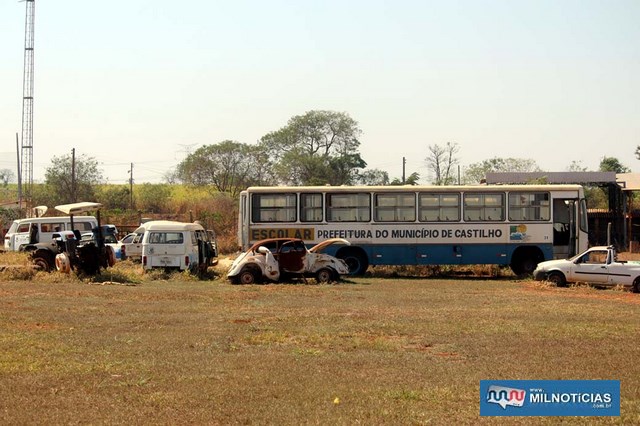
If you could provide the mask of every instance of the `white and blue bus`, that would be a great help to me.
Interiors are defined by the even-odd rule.
[[[351,246],[333,246],[331,254],[343,259],[348,263],[353,274],[363,274],[369,265],[440,265],[485,264],[509,265],[517,275],[531,273],[539,262],[556,258],[567,258],[586,249],[588,244],[586,205],[583,189],[580,185],[480,185],[476,186],[361,186],[251,187],[240,194],[238,237],[240,246],[245,249],[257,241],[268,238],[289,237],[301,238],[310,246],[328,238],[340,237],[351,241]]]

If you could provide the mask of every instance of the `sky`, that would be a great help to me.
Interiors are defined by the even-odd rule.
[[[284,127],[289,119],[315,109],[349,113],[362,129],[360,153],[370,168],[386,170],[392,178],[402,176],[402,160],[406,158],[406,173],[420,172],[422,183],[428,183],[426,161],[429,145],[458,144],[461,167],[496,157],[533,158],[544,171],[566,171],[573,161],[590,170],[597,170],[602,157],[614,157],[633,171],[640,171],[640,161],[633,156],[640,139],[640,1],[632,0],[443,1],[413,0],[223,1],[113,0],[106,2],[35,0],[34,180],[41,183],[53,157],[75,153],[96,158],[109,183],[127,183],[132,162],[135,183],[163,181],[164,175],[198,147],[229,140],[255,144],[263,135]],[[21,133],[25,14],[25,2],[0,0],[0,169],[16,169],[16,133]]]

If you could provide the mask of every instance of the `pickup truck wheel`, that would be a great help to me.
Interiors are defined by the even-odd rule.
[[[633,284],[632,291],[635,293],[640,293],[640,277],[639,277],[635,279]]]
[[[556,285],[558,287],[565,287],[566,285],[566,280],[563,274],[559,272],[551,272],[547,278],[547,281],[552,283]]]

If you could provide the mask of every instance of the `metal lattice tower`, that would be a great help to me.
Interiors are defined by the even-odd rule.
[[[32,199],[33,181],[33,105],[34,99],[33,95],[34,83],[34,33],[35,11],[35,0],[25,0],[26,5],[25,26],[25,33],[23,87],[22,135],[21,152],[21,174],[23,185],[23,196],[26,201],[27,207],[27,211],[30,211]]]

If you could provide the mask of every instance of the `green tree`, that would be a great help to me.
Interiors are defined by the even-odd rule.
[[[45,170],[45,190],[48,196],[42,198],[47,198],[50,204],[46,205],[64,204],[82,201],[94,201],[96,197],[96,186],[103,181],[103,176],[96,159],[83,154],[76,157],[75,166],[75,182],[72,173],[72,156],[69,154],[52,158],[51,165]],[[37,195],[34,190],[33,197],[35,201]]]
[[[467,184],[478,184],[486,178],[487,173],[523,172],[538,172],[542,171],[535,161],[531,159],[515,158],[504,158],[494,157],[494,158],[471,164],[464,170],[464,182]]]
[[[271,166],[263,147],[254,145],[249,145],[230,140],[226,140],[216,144],[203,146],[185,158],[177,167],[175,175],[181,181],[191,185],[212,187],[213,192],[221,192],[228,193],[234,196],[247,187],[253,185],[263,185],[272,183],[273,179],[269,173]]]
[[[13,181],[15,175],[14,174],[12,170],[8,169],[0,169],[0,185],[4,186],[5,188],[8,184],[8,183]]]
[[[149,213],[157,213],[165,211],[168,204],[171,198],[171,193],[172,193],[170,185],[164,184],[143,183],[142,185],[136,185],[136,202],[139,209]]]
[[[567,171],[572,172],[587,172],[588,168],[582,165],[582,162],[578,160],[573,160],[569,166],[567,167]]]
[[[445,146],[436,144],[428,146],[428,155],[424,160],[426,165],[430,171],[432,179],[432,183],[435,185],[446,185],[455,184],[454,168],[459,162],[457,155],[460,149],[458,143],[447,142]]]
[[[373,186],[380,185],[389,185],[389,177],[388,172],[384,171],[380,169],[368,169],[363,171],[357,175],[357,183],[363,185]]]
[[[596,186],[585,185],[584,188],[585,198],[587,202],[587,206],[589,209],[602,208],[607,208],[608,203],[605,191],[601,188]],[[569,166],[568,165],[567,171],[572,172],[585,172],[589,171],[587,167],[584,167],[580,161],[573,160]]]
[[[0,169],[0,201],[7,201],[11,200],[13,201],[17,199],[17,186],[15,185],[9,186],[9,182],[12,182],[14,178],[14,171],[7,169]]]
[[[592,208],[612,208],[609,204],[610,200],[609,189],[608,187],[599,187],[597,191],[586,192],[588,207]],[[630,169],[622,164],[616,157],[605,157],[602,158],[599,167],[599,171],[604,172],[629,173]]]
[[[330,158],[328,162],[330,174],[328,177],[328,183],[332,185],[352,184],[358,182],[358,170],[365,168],[367,164],[358,153],[354,154],[344,153],[342,155]]]
[[[622,164],[617,158],[613,157],[605,157],[601,160],[599,170],[603,172],[627,173],[629,173],[630,169]]]
[[[406,178],[404,182],[403,182],[401,178],[394,178],[394,180],[389,184],[392,185],[417,185],[419,184],[420,176],[418,172],[414,172],[407,177]]]
[[[358,151],[360,143],[358,139],[361,133],[357,122],[345,113],[329,111],[309,111],[303,115],[291,118],[285,127],[261,137],[261,145],[269,155],[274,165],[273,171],[278,182],[291,185],[352,184],[357,182],[359,169],[366,167],[366,163],[361,157]]]
[[[112,209],[127,210],[131,205],[131,197],[129,185],[103,185],[97,189],[97,198],[98,202],[102,203],[105,208]]]

